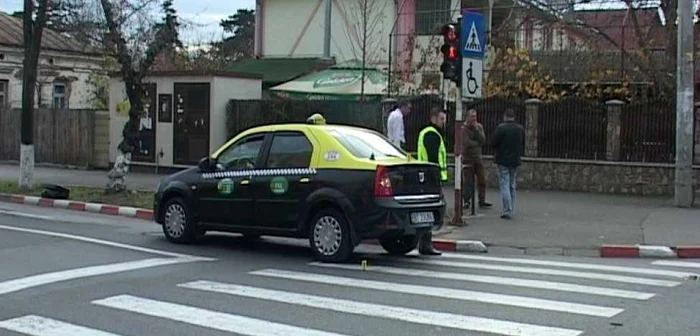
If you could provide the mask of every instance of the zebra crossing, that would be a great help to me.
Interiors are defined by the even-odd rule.
[[[372,258],[369,266],[354,264],[332,264],[315,262],[287,267],[261,267],[245,274],[249,279],[243,283],[207,279],[206,275],[171,285],[171,290],[192,299],[185,303],[169,298],[128,292],[89,300],[89,306],[106,309],[99,314],[113,316],[114,320],[127,321],[135,315],[202,328],[199,334],[206,335],[208,330],[239,335],[266,336],[335,336],[394,335],[391,331],[398,326],[408,324],[431,329],[431,335],[462,335],[483,334],[525,336],[568,336],[585,335],[587,323],[610,320],[623,314],[627,306],[635,304],[653,304],[654,297],[691,279],[697,279],[700,262],[659,260],[637,267],[604,264],[459,254],[447,254],[436,258],[419,258],[412,256],[401,258],[377,256]],[[3,330],[31,336],[120,336],[155,335],[153,330],[122,330],[109,326],[102,326],[88,318],[80,323],[38,313],[0,319],[0,335]],[[382,328],[336,328],[312,321],[295,319],[285,315],[307,310],[313,311],[313,316],[341,318],[351,316],[381,320]],[[255,308],[237,314],[214,306],[207,295],[228,301],[233,305],[244,300],[253,300],[271,311],[286,312],[271,318]],[[531,312],[547,312],[568,318],[546,320],[542,323],[534,323],[518,314],[504,319],[503,314],[521,310]],[[455,307],[477,307],[482,304],[502,308],[503,312],[493,308],[477,314],[472,311],[459,311]],[[383,296],[405,298],[387,303]],[[352,295],[355,291],[371,293],[368,300],[366,295]],[[417,301],[436,303],[427,305],[414,305]],[[578,317],[583,321],[566,325]],[[459,303],[441,306],[437,302]]]

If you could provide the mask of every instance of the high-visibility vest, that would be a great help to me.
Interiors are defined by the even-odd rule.
[[[447,153],[445,143],[442,136],[438,130],[434,126],[430,126],[425,128],[419,133],[418,140],[417,148],[418,150],[417,155],[417,159],[423,161],[428,161],[428,157],[427,150],[424,145],[424,141],[425,135],[430,132],[434,132],[438,135],[440,140],[439,153],[438,153],[440,172],[442,181],[448,181],[447,158]]]

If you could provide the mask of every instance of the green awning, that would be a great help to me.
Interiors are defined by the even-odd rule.
[[[333,67],[328,69],[300,77],[270,89],[270,93],[280,98],[318,100],[360,100],[363,89],[361,87],[362,69],[355,68]],[[387,74],[377,69],[365,69],[364,74],[364,96],[366,100],[380,99],[387,93],[388,78]]]
[[[252,58],[242,59],[231,64],[226,70],[236,72],[259,74],[263,76],[263,83],[266,85],[277,85],[317,70],[327,68],[333,64],[333,61],[319,58],[290,58],[280,57],[278,58]]]

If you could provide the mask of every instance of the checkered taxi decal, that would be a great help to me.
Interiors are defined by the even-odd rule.
[[[301,175],[316,175],[316,169],[312,168],[289,168],[287,169],[263,169],[249,170],[229,171],[225,171],[209,173],[203,173],[201,178],[208,179],[216,179],[230,177],[260,176]]]

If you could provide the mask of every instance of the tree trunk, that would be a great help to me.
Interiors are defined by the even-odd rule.
[[[48,0],[44,0],[39,3],[39,8],[36,21],[34,21],[31,13],[34,13],[34,5],[32,0],[24,0],[24,7],[23,28],[24,50],[24,54],[22,78],[23,82],[22,89],[21,139],[20,156],[20,175],[18,184],[21,189],[28,190],[34,190],[34,168],[33,121],[35,90],[38,60],[40,54],[42,34],[46,19],[46,13]]]

